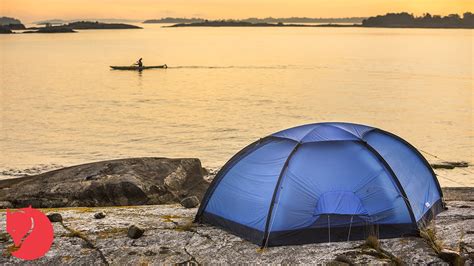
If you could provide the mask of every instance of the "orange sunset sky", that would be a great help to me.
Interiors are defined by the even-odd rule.
[[[27,22],[43,19],[111,18],[134,19],[142,19],[157,18],[169,16],[176,17],[200,17],[213,19],[228,18],[265,17],[269,16],[278,17],[303,16],[312,17],[340,17],[369,16],[391,12],[398,12],[405,11],[419,15],[426,13],[445,15],[452,13],[462,14],[467,11],[473,12],[474,6],[474,0],[354,0],[350,1],[336,0],[0,0],[0,16],[9,16],[19,18]]]

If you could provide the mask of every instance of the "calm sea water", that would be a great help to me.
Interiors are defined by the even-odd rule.
[[[302,124],[326,121],[343,121],[367,124],[390,131],[404,138],[417,147],[439,157],[426,156],[430,162],[445,160],[473,162],[474,133],[473,126],[473,30],[325,28],[162,28],[158,25],[144,25],[144,30],[122,30],[82,31],[76,34],[32,34],[0,36],[1,68],[0,123],[0,170],[3,178],[68,165],[108,159],[140,156],[199,157],[206,167],[220,167],[234,154],[250,142],[279,130]],[[465,185],[474,186],[474,168],[440,172],[440,183],[447,186]],[[168,70],[149,70],[142,73],[110,70],[108,65],[129,65],[141,56],[147,65],[168,64]]]

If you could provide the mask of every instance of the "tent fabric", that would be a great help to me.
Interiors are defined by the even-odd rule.
[[[422,227],[437,214],[443,210],[442,192],[434,173],[424,157],[406,141],[390,133],[368,126],[346,123],[316,123],[283,130],[251,144],[238,153],[219,171],[205,195],[195,220],[218,226],[254,243],[265,246],[299,244],[362,239],[374,233],[381,237],[397,237],[405,235],[417,235]]]

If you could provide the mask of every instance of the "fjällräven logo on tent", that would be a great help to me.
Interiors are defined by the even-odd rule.
[[[49,250],[52,244],[54,236],[53,227],[46,215],[30,206],[30,207],[12,211],[7,209],[6,218],[6,229],[12,238],[14,243],[14,251],[11,252],[11,255],[24,260],[35,260],[45,255]]]

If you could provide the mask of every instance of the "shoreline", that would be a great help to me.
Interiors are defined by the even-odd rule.
[[[240,28],[238,27],[245,28],[250,27],[263,28],[273,28],[277,27],[288,28],[371,28],[384,29],[388,28],[397,29],[461,29],[470,30],[474,29],[474,27],[423,27],[415,26],[411,27],[403,26],[373,26],[351,25],[330,24],[318,25],[302,25],[296,24],[280,25],[274,24],[276,25],[261,25],[241,26],[243,25],[235,26],[228,26],[206,25],[201,26],[193,25],[182,25],[162,26],[162,28],[178,28],[182,27],[215,28]]]
[[[101,162],[101,161],[92,161],[90,162],[68,163],[64,162],[60,163],[45,163],[33,164],[28,167],[8,167],[0,168],[0,182],[4,180],[12,180],[39,175],[54,171],[58,171],[77,166],[86,165]],[[464,184],[464,181],[455,180],[458,176],[462,177],[474,170],[474,163],[465,161],[455,161],[451,162],[439,161],[429,162],[436,174],[440,173],[438,179],[446,180],[451,185],[441,184],[443,188],[459,187],[474,188],[474,183],[470,185]],[[203,168],[215,175],[219,171],[222,166],[215,165],[203,165]],[[104,160],[103,161],[110,161],[132,159],[134,158],[125,157],[123,158]]]

